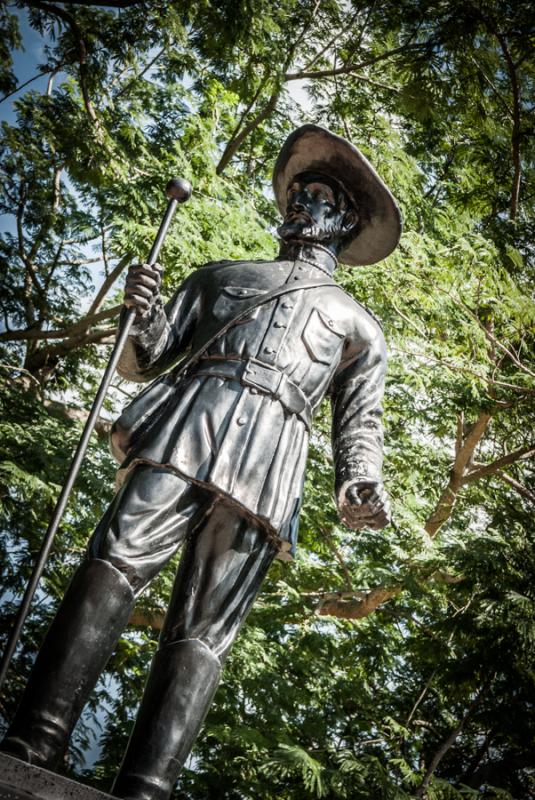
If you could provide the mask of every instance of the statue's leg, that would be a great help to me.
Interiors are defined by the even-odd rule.
[[[120,771],[111,791],[115,796],[129,800],[167,800],[196,738],[219,682],[221,666],[254,600],[277,550],[265,532],[222,503],[218,503],[201,527],[189,537],[185,546],[157,652],[154,658],[138,715]]]
[[[127,621],[133,606],[134,594],[126,578],[110,564],[105,561],[93,559],[82,563],[74,576],[40,650],[21,701],[1,747],[3,751],[35,765],[54,769],[66,748],[70,734],[77,720]]]
[[[192,520],[201,514],[200,507],[206,508],[205,494],[171,472],[140,466],[134,471],[114,500],[97,528],[89,546],[88,557],[76,572],[41,648],[17,712],[1,746],[2,750],[31,763],[53,769],[64,753],[72,730],[132,611],[136,597],[175,552]]]

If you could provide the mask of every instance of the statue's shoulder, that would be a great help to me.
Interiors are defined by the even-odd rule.
[[[355,298],[354,296],[337,284],[338,287],[344,294],[349,301],[352,308],[356,315],[361,317],[364,316],[367,320],[372,321],[383,332],[383,326],[382,322],[370,308]]]
[[[272,269],[269,268],[274,262],[265,260],[244,260],[238,261],[226,260],[205,264],[198,272],[200,280],[206,285],[213,289],[219,286],[233,285],[248,286],[256,286],[267,281],[268,287],[273,283]]]
[[[231,268],[235,268],[239,269],[248,266],[263,265],[272,263],[272,260],[261,259],[253,260],[225,260],[208,262],[200,267],[199,270],[206,271],[214,271]]]
[[[208,262],[199,267],[198,270],[200,272],[214,271],[231,265],[236,262],[229,260],[222,260],[220,261],[214,261]]]
[[[230,260],[221,260],[208,262],[196,268],[193,274],[195,283],[200,286],[212,285],[219,282],[224,275],[230,270],[237,265],[243,263]]]

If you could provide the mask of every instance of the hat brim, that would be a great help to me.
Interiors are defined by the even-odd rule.
[[[274,194],[281,214],[285,215],[287,204],[287,189],[296,175],[306,171],[323,173],[337,180],[343,187],[360,212],[363,226],[358,236],[341,253],[341,260],[346,264],[355,266],[375,264],[388,256],[398,244],[402,229],[401,214],[394,197],[365,157],[356,147],[345,139],[319,126],[307,124],[294,131],[285,142],[276,161],[273,177]]]

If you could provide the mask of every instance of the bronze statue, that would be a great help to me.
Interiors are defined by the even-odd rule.
[[[327,393],[332,401],[336,501],[342,518],[351,528],[383,528],[389,521],[389,504],[381,479],[382,451],[381,405],[386,359],[384,338],[375,317],[337,285],[333,278],[339,252],[348,265],[372,264],[386,257],[397,245],[401,227],[399,211],[391,194],[362,154],[349,142],[316,125],[306,125],[291,133],[277,160],[273,181],[275,196],[284,219],[278,231],[282,245],[276,261],[210,263],[188,277],[165,307],[159,295],[160,269],[138,264],[128,271],[124,305],[138,311],[119,370],[126,379],[143,382],[155,379],[122,414],[112,430],[112,450],[119,460],[122,485],[95,532],[42,647],[15,718],[1,747],[5,752],[52,770],[65,751],[72,728],[129,618],[137,597],[180,547],[183,552],[170,604],[135,726],[112,793],[127,800],[167,800],[194,741],[218,684],[222,664],[274,558],[290,559],[294,553],[309,435],[314,413]]]

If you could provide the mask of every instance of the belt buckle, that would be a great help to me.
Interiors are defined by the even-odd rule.
[[[269,394],[275,395],[279,388],[281,382],[282,374],[275,368],[260,362],[249,360],[246,364],[243,375],[243,379],[246,384]],[[270,380],[277,377],[276,381]]]

